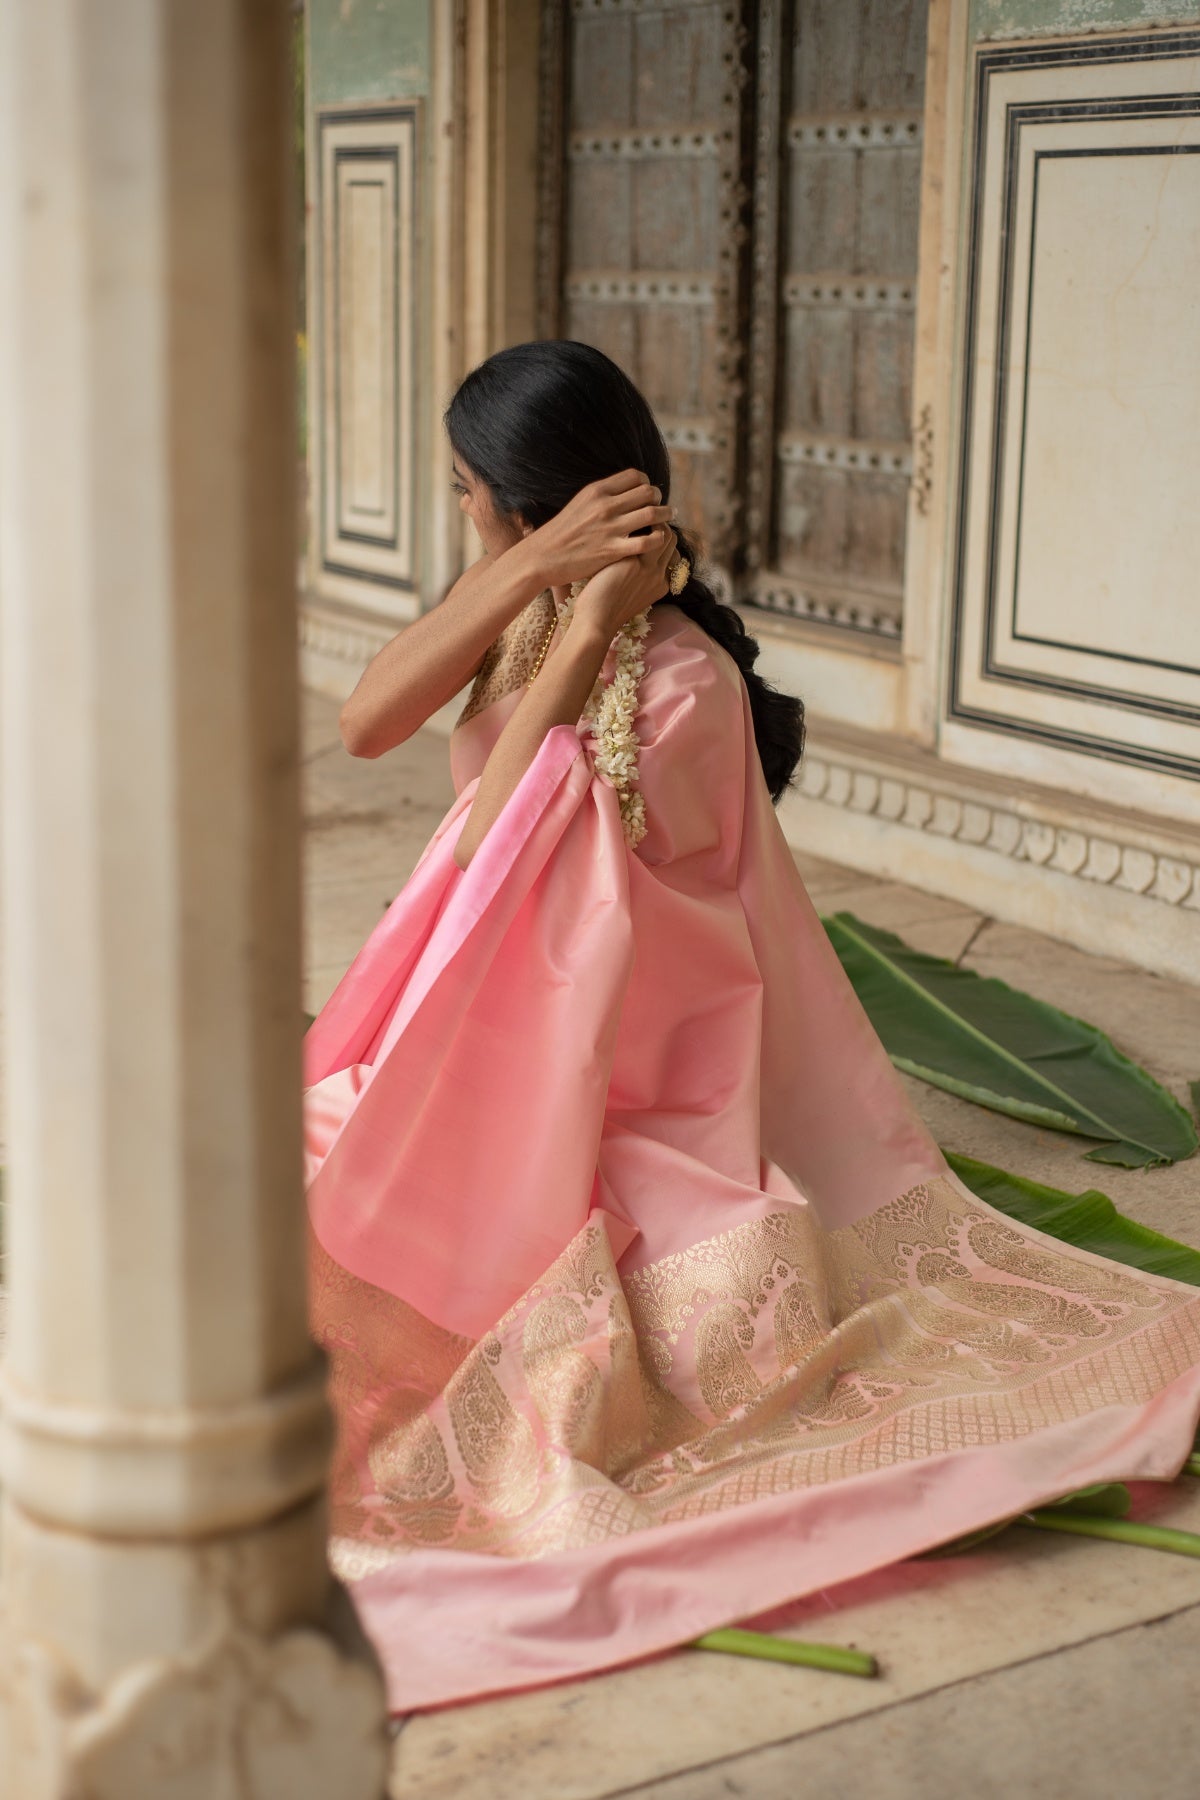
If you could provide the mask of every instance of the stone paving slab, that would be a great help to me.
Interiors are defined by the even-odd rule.
[[[877,926],[896,932],[917,950],[958,961],[986,923],[985,916],[955,901],[892,882],[867,877],[803,853],[795,853],[795,859],[811,899],[820,913],[850,912]]]
[[[1200,1608],[1190,1606],[1162,1620],[1127,1628],[992,1675],[951,1683],[937,1692],[837,1727],[796,1737],[782,1744],[663,1781],[610,1791],[606,1799],[635,1794],[642,1800],[790,1800],[801,1796],[852,1792],[869,1800],[1085,1800],[1193,1800],[1200,1789],[1200,1711],[1196,1706],[1196,1670],[1200,1663]]]

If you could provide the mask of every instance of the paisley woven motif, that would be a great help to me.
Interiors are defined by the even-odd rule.
[[[539,1555],[854,1474],[938,1450],[1009,1442],[1097,1404],[1140,1404],[1188,1366],[1199,1299],[1068,1249],[1048,1250],[982,1206],[971,1207],[949,1181],[931,1180],[852,1226],[822,1234],[803,1202],[695,1245],[622,1280],[602,1221],[592,1222],[485,1339],[467,1348],[355,1278],[330,1279],[328,1258],[314,1245],[313,1326],[329,1356],[340,1417],[369,1421],[358,1443],[340,1443],[334,1497],[338,1566],[348,1575],[379,1557],[436,1542],[507,1556]],[[391,1318],[367,1351],[361,1322]],[[410,1396],[411,1417],[401,1418],[396,1395]]]

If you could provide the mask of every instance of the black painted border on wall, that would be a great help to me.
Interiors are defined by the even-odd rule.
[[[1176,60],[1200,54],[1200,31],[1083,40],[1071,45],[1032,44],[981,49],[977,54],[974,106],[974,140],[969,191],[968,263],[965,313],[960,463],[955,530],[947,718],[1112,760],[1200,779],[1200,760],[1066,728],[1058,728],[967,703],[962,694],[966,532],[974,410],[984,165],[990,85],[993,75],[1015,69],[1077,66],[1084,63]],[[1010,107],[1006,126],[1004,219],[997,335],[996,390],[992,429],[982,675],[1015,686],[1068,693],[1112,706],[1190,719],[1200,717],[1195,709],[1062,679],[1006,670],[990,661],[995,609],[995,569],[1000,501],[1000,461],[1007,394],[1007,349],[1011,303],[1011,228],[1015,198],[1016,143],[1021,124],[1029,118],[1129,116],[1131,108],[1177,114],[1181,107],[1200,112],[1196,95],[1158,96],[1143,94],[1092,100],[1032,103]]]

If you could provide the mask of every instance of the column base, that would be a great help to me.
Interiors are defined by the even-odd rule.
[[[238,1538],[189,1543],[121,1543],[53,1531],[19,1513],[10,1501],[3,1521],[7,1608],[0,1618],[0,1792],[30,1800],[126,1800],[142,1795],[173,1800],[383,1800],[389,1748],[381,1676],[346,1595],[330,1579],[302,1581],[301,1571],[314,1566],[312,1538],[325,1524],[318,1502]],[[70,1645],[54,1640],[43,1619],[61,1630],[66,1615]]]

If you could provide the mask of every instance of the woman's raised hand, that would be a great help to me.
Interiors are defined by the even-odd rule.
[[[649,541],[650,548],[639,558],[624,558],[606,566],[589,579],[576,601],[575,618],[593,621],[606,639],[614,637],[624,624],[669,594],[668,566],[677,548],[676,534],[670,527],[658,526],[653,529]]]
[[[566,586],[577,580],[587,580],[601,569],[625,559],[643,559],[658,548],[652,535],[632,535],[640,530],[665,526],[672,508],[662,504],[662,492],[639,470],[631,468],[588,484],[578,492],[556,516],[530,534],[524,544],[535,554],[546,585]]]

